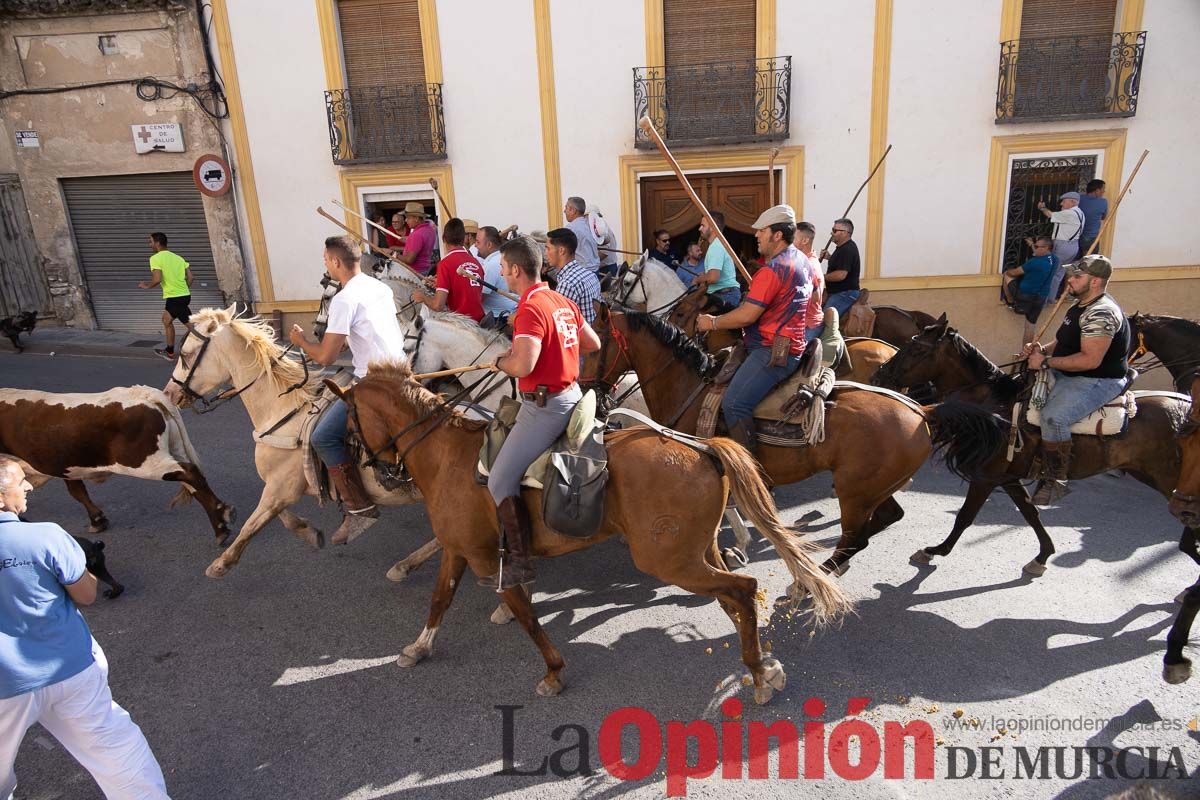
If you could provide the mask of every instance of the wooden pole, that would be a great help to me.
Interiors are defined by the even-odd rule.
[[[519,302],[519,297],[512,293],[501,289],[480,279],[475,275],[469,272],[464,266],[460,266],[456,272],[461,276],[467,278],[473,281],[478,281],[485,287],[490,289],[497,294],[515,302]]]
[[[1149,152],[1147,148],[1141,155],[1120,193],[1111,212],[1106,216],[1096,237],[1085,256],[1090,255],[1095,251],[1108,227],[1115,218],[1121,203]],[[1061,294],[1049,317],[1034,337],[1033,342],[1039,342],[1055,317],[1069,293],[1064,290]]]
[[[695,192],[679,165],[672,155],[648,116],[643,116],[638,123],[656,145],[668,162],[694,206],[699,211],[728,253],[742,277],[749,283],[752,279],[750,274],[744,266],[705,206]]]
[[[890,143],[887,148],[866,179],[860,186],[842,215],[841,218],[848,218],[849,214],[858,198],[881,166],[893,147]],[[827,252],[829,246],[832,242],[832,236],[830,236],[825,245],[820,252]]]
[[[771,150],[768,161],[769,200],[768,206],[772,208],[775,204],[775,181],[774,164],[780,150],[777,146]]]
[[[440,192],[438,182],[436,178],[430,176],[429,182],[442,206],[448,218],[455,217],[457,216]],[[445,220],[443,220],[443,227],[445,223]]]
[[[388,229],[374,222],[365,216],[346,206],[337,200],[332,198],[331,202],[343,210],[360,219],[373,227],[386,234],[394,236],[395,232]]]
[[[318,214],[332,222],[347,233],[364,244],[374,252],[391,263],[400,265],[414,276],[418,281],[424,281],[427,277],[418,273],[402,261],[393,260],[389,253],[377,247],[360,234],[349,227],[339,220],[322,209],[319,205],[316,210]]]
[[[603,247],[597,248],[602,251],[618,253],[630,255],[640,256],[644,253],[639,252],[622,250],[622,249]]]
[[[436,378],[452,376],[480,370],[494,370],[496,366],[492,363],[474,365],[420,374],[411,375],[413,378],[419,381]]]

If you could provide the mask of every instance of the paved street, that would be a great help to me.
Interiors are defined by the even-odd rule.
[[[596,744],[604,717],[625,705],[643,707],[661,721],[726,720],[718,705],[732,694],[746,702],[743,722],[806,721],[804,701],[817,696],[826,703],[825,736],[831,736],[852,697],[872,698],[863,718],[883,736],[885,721],[926,720],[938,738],[932,780],[913,780],[911,746],[904,780],[885,779],[882,765],[862,782],[839,779],[828,765],[822,781],[801,780],[779,780],[776,756],[770,758],[771,781],[696,779],[686,784],[689,797],[789,797],[812,786],[824,798],[1102,798],[1131,785],[1127,780],[1013,779],[1020,747],[1141,747],[1125,759],[1127,773],[1155,758],[1172,779],[1155,783],[1179,797],[1198,796],[1200,747],[1198,683],[1168,687],[1160,678],[1162,652],[1178,593],[1196,579],[1196,567],[1176,549],[1180,527],[1160,497],[1130,478],[1105,476],[1079,484],[1064,506],[1043,515],[1059,550],[1043,579],[1022,578],[1019,568],[1037,552],[1034,536],[1003,497],[993,497],[954,555],[930,568],[913,567],[907,556],[947,533],[964,490],[941,466],[926,466],[899,499],[908,515],[857,557],[843,581],[859,608],[840,628],[810,634],[802,616],[777,613],[762,635],[788,672],[787,688],[768,706],[756,707],[744,686],[734,629],[717,604],[659,584],[634,570],[620,541],[541,565],[535,599],[545,628],[568,662],[566,692],[549,700],[533,693],[543,669],[537,651],[516,625],[491,625],[492,596],[468,581],[448,614],[431,659],[405,671],[394,658],[421,631],[436,570],[430,565],[399,586],[384,579],[386,568],[432,535],[422,507],[387,509],[380,524],[352,546],[311,552],[276,521],[262,532],[227,579],[214,582],[202,573],[217,551],[199,506],[167,510],[175,486],[117,478],[90,490],[113,524],[103,538],[110,571],[128,588],[118,600],[101,599],[84,613],[110,660],[112,693],[142,727],[162,765],[174,799],[453,797],[657,797],[665,794],[665,759],[647,779],[621,783],[601,767]],[[138,383],[163,386],[171,366],[157,360],[0,353],[0,385],[80,392]],[[246,519],[259,495],[248,418],[239,403],[202,417],[185,411],[185,420],[213,489]],[[43,729],[28,733],[17,762],[18,798],[88,800],[101,796],[91,779]],[[514,713],[516,768],[530,772],[550,753],[575,743],[579,725],[588,735],[591,777],[496,776],[503,766],[502,705],[524,707]],[[812,517],[811,532],[826,547],[837,537],[837,506],[825,475],[776,493],[785,520]],[[30,514],[83,534],[87,517],[58,481],[31,495]],[[1000,747],[996,780],[947,779],[949,748],[959,747],[957,769],[985,746]],[[768,603],[786,587],[786,569],[768,545],[757,539],[749,572],[759,578]],[[336,527],[337,513],[306,499],[300,510],[328,533]],[[631,764],[638,754],[631,727],[623,751]],[[571,770],[579,753],[560,759]]]

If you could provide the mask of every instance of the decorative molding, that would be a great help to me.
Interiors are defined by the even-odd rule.
[[[1022,13],[1023,9],[1023,0],[1003,0],[1001,15],[999,42],[1004,42],[1019,39],[1020,35]]]
[[[1145,0],[1122,0],[1116,28],[1116,32],[1128,32],[1144,30],[1143,21]]]
[[[315,0],[326,79],[326,89],[348,89],[345,80],[337,8],[337,0]],[[442,83],[442,62],[440,48],[440,40],[435,0],[417,0],[425,78],[426,83]]]
[[[226,0],[211,0],[213,26],[229,113],[229,118],[234,148],[234,177],[241,189],[247,225],[258,283],[260,300],[273,301],[275,294],[253,165],[244,108],[242,100]]]
[[[776,33],[777,23],[776,0],[756,0],[756,59],[771,58],[776,57]]]
[[[1058,132],[1042,134],[1027,134],[993,137],[989,161],[989,171],[985,199],[980,274],[998,276],[1007,205],[1006,190],[1008,183],[1010,157],[1014,155],[1074,151],[1095,151],[1103,154],[1103,178],[1114,201],[1122,180],[1124,165],[1127,128]],[[1107,229],[1098,247],[1099,251],[1112,253],[1115,239],[1116,223]]]
[[[340,181],[343,205],[353,209],[358,208],[358,191],[363,188],[406,185],[419,185],[427,189],[431,197],[435,194],[428,182],[430,177],[438,179],[439,190],[453,208],[457,208],[451,166],[443,161],[432,164],[424,164],[366,169],[346,169],[341,172]],[[347,226],[365,232],[366,224],[346,211],[343,215]]]
[[[436,0],[418,0],[418,12],[422,43],[422,50],[426,83],[443,84],[442,60],[440,49],[440,39],[436,8]]]
[[[644,0],[645,57],[645,66],[652,67],[660,67],[665,66],[665,41],[663,0]]]
[[[315,300],[284,300],[282,301],[260,302],[254,303],[254,313],[258,315],[268,314],[278,311],[285,313],[293,313],[318,312],[321,301]]]
[[[621,213],[622,248],[634,252],[639,248],[641,224],[638,215],[638,183],[641,175],[671,173],[671,168],[666,159],[657,153],[619,156],[618,161]],[[719,172],[734,169],[757,168],[766,171],[769,154],[761,149],[739,149],[722,148],[702,151],[690,150],[674,154],[681,168],[687,173]],[[793,206],[798,219],[803,218],[804,146],[781,147],[775,163],[776,169],[782,169],[784,178],[781,193],[782,200]]]
[[[888,126],[892,35],[893,0],[876,0],[875,17],[870,127],[870,140],[867,170],[871,170],[886,150]],[[865,266],[864,278],[879,277],[881,267],[886,167],[884,163],[868,187]]]
[[[559,227],[562,219],[560,210],[565,199],[562,194],[558,135],[557,112],[550,10],[550,0],[533,0],[540,104],[548,230]]]
[[[946,290],[966,288],[998,287],[1001,282],[999,274],[962,274],[958,275],[923,276],[903,276],[865,280],[863,284],[873,291],[924,290]],[[1129,282],[1175,280],[1200,280],[1200,265],[1184,265],[1180,266],[1115,268],[1111,281],[1120,283]]]

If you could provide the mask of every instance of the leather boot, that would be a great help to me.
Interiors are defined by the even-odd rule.
[[[501,592],[522,585],[532,583],[535,579],[536,573],[532,563],[532,530],[528,510],[523,500],[518,496],[511,496],[501,501],[497,508],[506,546],[501,551],[501,568],[499,574],[479,579],[479,585]]]
[[[740,444],[753,454],[756,454],[757,442],[755,431],[754,421],[751,417],[740,421],[731,427],[729,433],[729,438]]]
[[[1072,444],[1070,440],[1062,442],[1050,442],[1042,440],[1043,467],[1040,481],[1032,500],[1035,505],[1042,506],[1050,505],[1060,500],[1070,492],[1067,480]]]
[[[330,478],[343,506],[344,515],[342,524],[334,534],[331,540],[333,544],[346,544],[359,536],[378,520],[379,514],[377,507],[369,498],[356,468],[352,463],[327,467]]]

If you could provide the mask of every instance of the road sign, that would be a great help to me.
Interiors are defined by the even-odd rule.
[[[181,124],[176,123],[150,123],[131,125],[135,151],[139,154],[154,152],[184,152],[185,149]]]
[[[214,154],[206,154],[199,157],[195,163],[193,170],[193,178],[197,187],[203,194],[213,197],[221,196],[227,193],[230,187],[230,168],[223,158]]]

